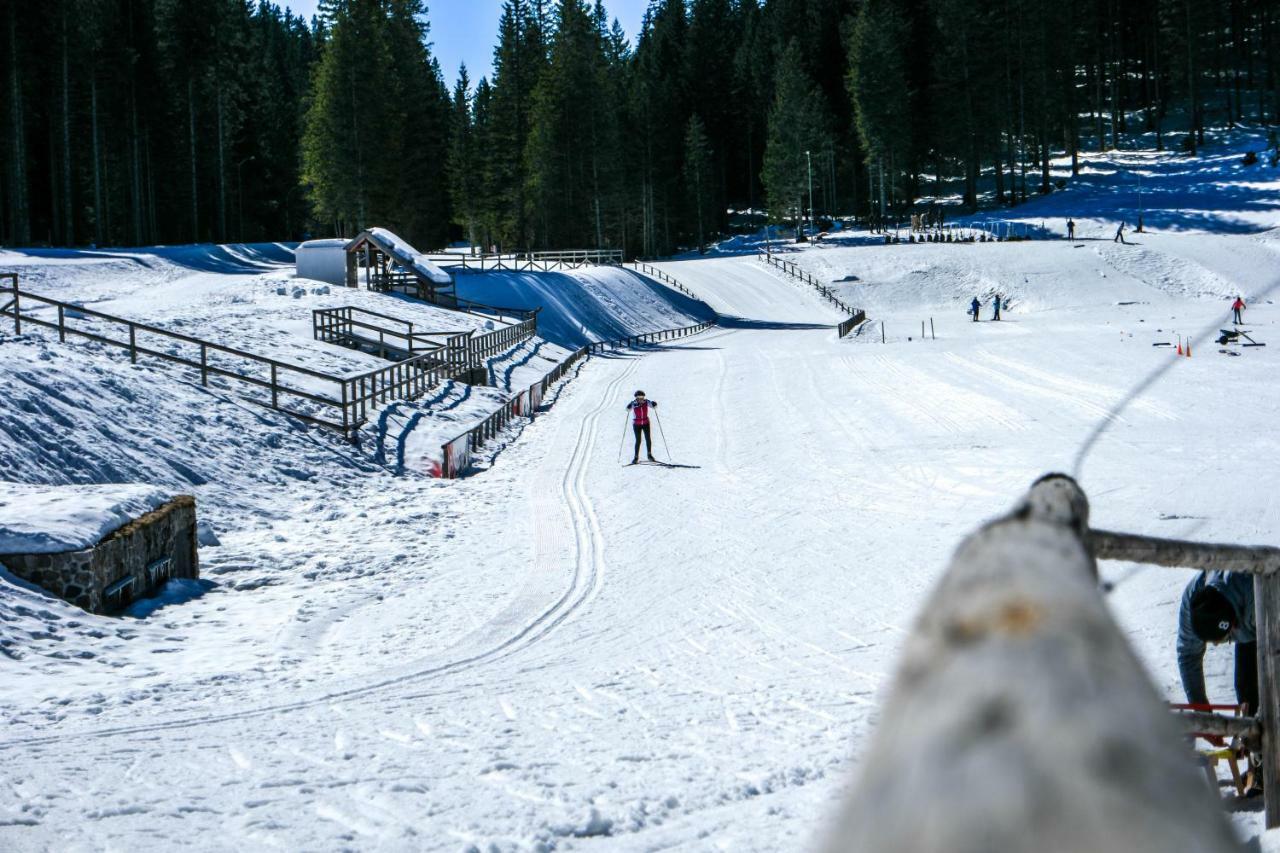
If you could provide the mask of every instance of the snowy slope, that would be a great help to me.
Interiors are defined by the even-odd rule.
[[[556,344],[573,349],[594,341],[608,341],[648,332],[694,325],[711,319],[713,315],[706,306],[639,273],[619,267],[601,266],[556,273],[506,272],[459,272],[456,279],[458,294],[465,298],[505,307],[542,308],[539,318],[539,336]]]
[[[0,849],[168,849],[198,839],[208,849],[551,850],[810,850],[862,751],[907,630],[958,540],[1051,469],[1078,473],[1100,527],[1224,541],[1273,543],[1280,538],[1273,345],[1225,356],[1206,343],[1188,360],[1151,345],[1222,323],[1232,291],[1245,293],[1255,338],[1272,340],[1276,269],[1269,233],[1235,233],[1259,211],[1245,204],[1238,220],[1223,203],[1201,233],[1154,233],[1126,248],[1099,241],[875,247],[865,239],[808,247],[790,257],[841,290],[886,327],[886,339],[836,340],[837,314],[804,286],[747,256],[675,261],[661,266],[727,318],[719,328],[660,347],[593,359],[485,475],[448,483],[402,475],[276,418],[193,387],[180,401],[124,363],[95,355],[90,373],[59,377],[57,344],[4,341],[0,357],[19,366],[32,387],[8,411],[0,471],[35,470],[23,479],[77,482],[105,468],[158,484],[182,480],[168,459],[213,477],[196,489],[224,544],[201,552],[209,589],[140,618],[91,618],[0,576],[0,711],[9,723],[0,739]],[[1190,573],[1105,563],[1114,612],[1166,694],[1179,696],[1173,646],[1177,598]],[[630,445],[623,406],[637,387],[659,402],[658,452],[675,466],[619,466]],[[964,304],[1000,292],[1014,299],[1002,323],[968,321]],[[1231,697],[1231,653],[1214,648],[1206,661],[1211,696]],[[1244,838],[1261,831],[1259,814],[1233,816]],[[1165,376],[1126,405],[1126,394],[1160,367]],[[145,433],[132,411],[155,409],[158,428]],[[933,317],[939,339],[918,341],[919,322]],[[589,316],[576,299],[561,316]]]

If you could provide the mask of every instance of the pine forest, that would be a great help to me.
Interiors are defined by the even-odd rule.
[[[310,22],[264,0],[1,0],[0,243],[67,246],[282,240],[351,235],[367,225],[386,225],[421,247],[462,240],[489,249],[623,248],[628,256],[662,256],[768,220],[853,217],[873,223],[943,201],[968,208],[1011,206],[1060,187],[1049,161],[1099,150],[1138,147],[1178,150],[1192,158],[1216,128],[1280,123],[1280,4],[1272,0],[1087,0],[653,0],[635,40],[628,38],[600,0],[506,0],[495,41],[492,74],[441,68],[431,52],[430,8],[420,0],[326,0]]]

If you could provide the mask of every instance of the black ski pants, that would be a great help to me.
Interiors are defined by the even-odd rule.
[[[635,437],[635,447],[633,455],[633,459],[638,459],[640,451],[641,437],[643,435],[646,445],[648,456],[652,457],[653,453],[652,448],[651,433],[651,429],[648,423],[642,425],[633,423],[633,429]]]

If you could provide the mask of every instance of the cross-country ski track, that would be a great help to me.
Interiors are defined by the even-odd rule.
[[[834,325],[844,318],[804,285],[748,257],[715,257],[660,265],[722,315],[720,327],[662,345],[593,356],[488,471],[453,483],[312,498],[303,516],[316,550],[389,553],[391,569],[351,574],[319,596],[305,594],[235,650],[236,674],[220,677],[174,671],[131,697],[85,701],[87,685],[61,711],[50,698],[0,732],[0,820],[0,848],[80,850],[138,844],[171,849],[197,838],[201,849],[558,850],[799,850],[811,847],[876,721],[877,698],[924,596],[962,535],[1005,508],[1037,475],[1068,467],[1080,442],[1141,374],[1116,365],[1153,356],[1146,341],[1119,352],[1113,329],[1088,329],[1047,310],[978,325],[938,315],[938,341],[904,340],[928,315],[907,317],[890,341],[837,340]],[[1085,466],[1085,482],[1101,525],[1183,536],[1202,521],[1153,525],[1152,509],[1203,519],[1216,513],[1211,497],[1192,488],[1207,466],[1152,468],[1154,458],[1195,459],[1194,434],[1213,435],[1213,410],[1231,405],[1231,392],[1194,373],[1208,369],[1195,360],[1118,417]],[[624,405],[638,388],[658,403],[654,454],[679,466],[625,466],[633,446]],[[1142,577],[1114,594],[1119,618],[1180,586],[1178,576]],[[1169,689],[1175,680],[1164,635],[1142,622],[1133,638]],[[201,674],[218,646],[185,649]],[[442,524],[426,548],[412,530]],[[1220,690],[1229,677],[1226,658],[1210,675]]]

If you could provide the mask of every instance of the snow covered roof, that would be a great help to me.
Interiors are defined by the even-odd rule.
[[[294,253],[308,250],[321,249],[345,249],[349,241],[344,238],[328,238],[306,241],[299,244]]]
[[[173,495],[155,486],[139,484],[44,486],[0,482],[0,554],[60,553],[86,549],[96,544],[106,536],[134,519],[167,503]]]
[[[452,277],[440,267],[397,235],[381,227],[374,227],[367,230],[347,244],[349,251],[363,240],[368,239],[377,244],[379,248],[391,255],[401,265],[413,271],[423,278],[435,284],[446,285],[452,283]]]

